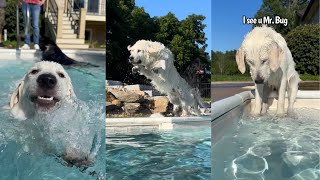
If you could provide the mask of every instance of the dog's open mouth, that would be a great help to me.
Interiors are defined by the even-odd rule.
[[[49,109],[55,106],[58,101],[59,103],[59,99],[57,97],[46,95],[42,95],[40,96],[33,96],[31,97],[31,101],[37,105],[37,107],[43,108],[45,109]]]

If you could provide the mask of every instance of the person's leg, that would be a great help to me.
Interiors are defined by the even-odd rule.
[[[40,36],[39,31],[39,23],[40,9],[40,5],[32,5],[31,11],[32,19],[33,35],[33,40],[35,45],[39,45],[39,40]]]
[[[25,41],[24,39],[25,44],[30,45],[30,34],[29,29],[28,25],[29,27],[28,17],[27,19],[28,4],[24,2],[22,4],[22,10],[24,23],[25,31]],[[30,8],[29,11],[30,13]]]

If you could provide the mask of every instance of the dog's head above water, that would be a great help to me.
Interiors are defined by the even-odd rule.
[[[164,59],[168,58],[167,55],[168,56],[172,55],[171,51],[165,47],[162,43],[144,40],[138,40],[133,46],[129,46],[127,47],[130,52],[129,61],[131,63],[135,66],[142,66],[149,67],[153,65],[156,61],[160,59]],[[161,57],[163,56],[167,56],[165,57]]]
[[[14,116],[19,119],[25,119],[33,116],[37,112],[44,112],[49,111],[55,107],[58,103],[70,100],[75,96],[69,75],[60,64],[53,62],[43,61],[35,64],[26,74],[24,78],[20,83],[14,92],[11,97],[10,104],[11,111]]]

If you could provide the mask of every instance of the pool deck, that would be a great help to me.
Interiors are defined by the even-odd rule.
[[[216,101],[229,97],[242,92],[255,89],[254,84],[252,81],[245,81],[243,82],[212,82],[211,85],[211,97],[213,102]],[[299,90],[320,90],[320,81],[303,81],[299,83]]]
[[[211,116],[194,116],[190,117],[151,117],[131,118],[106,118],[106,126],[128,126],[153,125],[159,125],[165,123],[171,123],[190,122],[194,122],[211,121]]]
[[[67,56],[80,62],[88,62],[92,64],[97,65],[101,67],[105,67],[106,65],[106,52],[104,51],[90,50],[76,50],[69,49],[65,50],[62,50],[63,53],[67,55]],[[0,49],[0,59],[7,60],[33,60],[38,61],[41,59],[42,53],[41,51],[32,49],[28,50],[5,49],[4,49]]]

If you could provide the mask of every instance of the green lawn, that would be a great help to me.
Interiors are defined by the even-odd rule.
[[[251,77],[250,76],[240,75],[212,75],[211,80],[211,82],[229,81],[252,81]],[[317,75],[301,74],[300,77],[303,81],[320,81],[320,76]]]
[[[227,81],[252,81],[251,77],[250,76],[238,75],[212,75],[211,78],[211,82]]]
[[[320,76],[318,75],[313,75],[305,74],[301,74],[300,77],[301,80],[306,81],[320,81]]]

